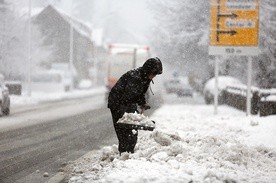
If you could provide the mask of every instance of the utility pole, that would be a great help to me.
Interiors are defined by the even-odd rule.
[[[27,94],[29,96],[31,96],[31,90],[32,92],[31,83],[31,74],[32,70],[31,67],[32,63],[31,58],[32,60],[31,55],[32,43],[31,39],[32,37],[31,20],[31,14],[32,2],[33,1],[29,0],[28,17],[28,62],[27,66],[28,64],[27,75],[27,83],[28,87]]]
[[[74,55],[73,53],[74,49],[73,46],[74,48],[73,40],[74,42],[73,34],[74,32],[73,27],[72,23],[73,25],[72,17],[73,5],[73,1],[71,1],[71,8],[70,12],[71,10],[70,17],[70,39],[69,37],[70,45],[69,61],[69,65],[70,79],[70,87],[69,91],[71,92],[73,89],[73,59]]]
[[[132,66],[134,70],[136,68],[137,56],[137,48],[134,48],[133,53],[133,66]]]
[[[219,67],[219,60],[218,56],[216,56],[215,61],[215,88],[214,103],[214,114],[217,115],[218,113],[218,92],[219,94],[218,87],[218,83]]]
[[[251,115],[251,100],[252,96],[251,92],[252,78],[252,57],[249,56],[247,61],[248,63],[248,71],[247,76],[248,74],[247,81],[247,95],[246,110],[246,114],[249,118]]]

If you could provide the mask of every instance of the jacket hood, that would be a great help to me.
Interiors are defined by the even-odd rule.
[[[143,65],[142,68],[145,72],[145,73],[149,75],[150,74],[155,74],[157,75],[162,74],[163,70],[162,64],[161,60],[157,57],[152,58],[148,59]]]

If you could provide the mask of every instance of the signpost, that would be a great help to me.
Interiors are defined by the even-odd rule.
[[[247,115],[250,115],[250,93],[251,83],[252,57],[250,56],[255,56],[259,54],[258,44],[259,20],[259,5],[258,0],[211,0],[211,11],[210,32],[209,55],[236,56],[248,56],[248,77],[247,100]],[[215,114],[217,107],[215,106]],[[215,105],[218,104],[215,101]],[[218,66],[217,62],[215,65]],[[215,98],[217,101],[217,96]],[[218,62],[218,59],[215,61]],[[216,78],[217,81],[217,75]]]

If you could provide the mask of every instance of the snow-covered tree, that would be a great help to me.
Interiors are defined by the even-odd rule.
[[[28,38],[28,18],[26,13],[19,13],[22,9],[21,1],[1,0],[0,3],[0,53],[0,71],[4,74],[7,79],[15,79],[24,80],[26,73],[29,69],[28,68]],[[30,25],[32,26],[32,35],[31,39],[32,45],[31,54],[32,60],[31,64],[32,69],[37,68],[41,62],[46,60],[48,56],[49,52],[49,48],[43,47],[42,44],[43,38],[34,25]]]
[[[260,2],[260,48],[262,52],[262,53],[256,60],[256,64],[258,69],[256,75],[256,79],[259,85],[260,86],[266,88],[276,87],[276,1],[264,0]]]
[[[19,32],[22,32],[23,28],[23,25],[21,21],[14,16],[13,5],[8,2],[3,0],[1,1],[0,2],[0,66],[1,64],[0,71],[8,78],[15,73],[19,73],[21,69],[24,70],[22,67],[24,64],[22,60],[24,60],[24,56],[21,54],[25,51],[22,51],[23,44],[20,40]]]
[[[154,38],[152,45],[157,53],[175,67],[180,68],[187,74],[194,72],[204,74],[204,72],[207,68],[208,62],[208,38],[209,16],[209,5],[208,1],[196,0],[189,0],[183,1],[179,0],[173,1],[163,0],[154,3],[155,11],[156,12],[155,17],[158,23],[154,32]]]
[[[153,40],[152,45],[157,53],[172,66],[182,70],[182,73],[186,74],[191,72],[195,75],[200,75],[204,77],[213,76],[214,68],[214,57],[208,55],[209,20],[210,0],[177,0],[173,1],[165,0],[158,0],[151,4],[155,13],[155,17],[158,22],[153,32]],[[271,87],[276,81],[276,66],[275,62],[276,57],[276,53],[275,49],[276,45],[276,1],[265,0],[259,1],[260,7],[260,43],[261,55],[254,58],[253,67],[253,78],[256,78],[256,83],[254,80],[254,83],[262,87]],[[246,71],[247,69],[247,61],[246,57],[234,56],[232,57],[219,57],[220,63],[220,74],[227,75],[232,75],[239,78],[246,83],[247,75]]]

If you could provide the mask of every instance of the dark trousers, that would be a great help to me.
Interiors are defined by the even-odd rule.
[[[134,153],[134,149],[137,142],[138,132],[134,134],[133,133],[131,128],[124,128],[120,127],[117,125],[117,121],[122,117],[125,112],[132,113],[133,113],[136,111],[137,111],[136,105],[132,105],[130,106],[125,106],[114,108],[115,109],[110,108],[112,116],[114,126],[117,137],[119,142],[119,146],[118,149],[120,153],[127,152]]]

